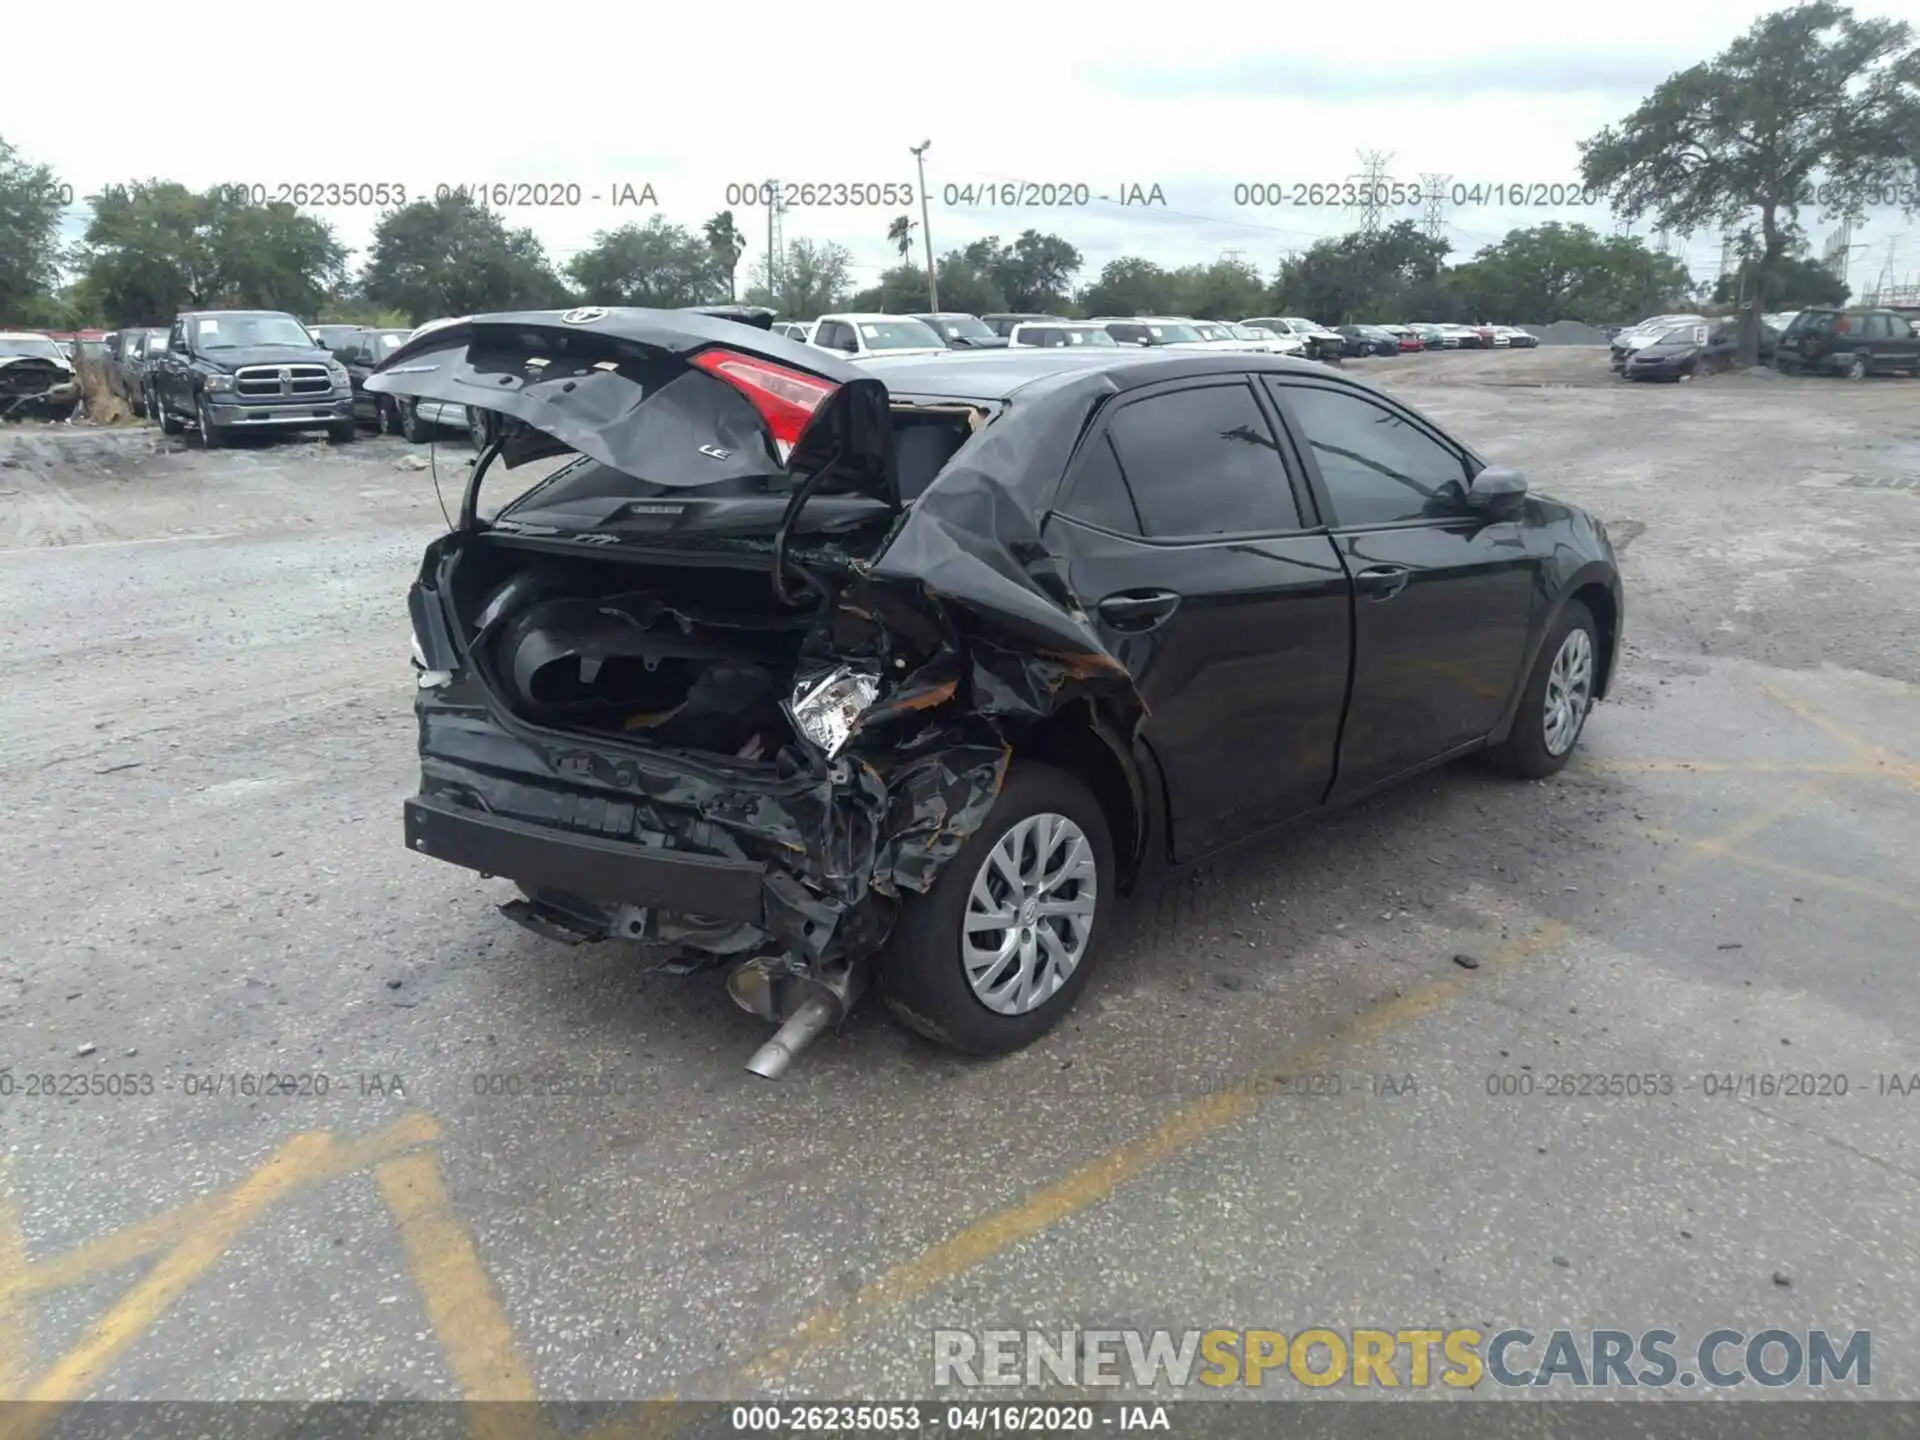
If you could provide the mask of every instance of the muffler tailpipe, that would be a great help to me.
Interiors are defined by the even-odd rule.
[[[752,1055],[745,1068],[766,1079],[777,1079],[788,1069],[795,1057],[832,1025],[841,1008],[826,994],[815,994],[808,997],[776,1033]]]

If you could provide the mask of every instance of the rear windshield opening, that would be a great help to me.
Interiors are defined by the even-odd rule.
[[[513,482],[505,483],[506,464],[498,461],[489,472],[481,515],[490,519],[526,501],[526,509],[591,509],[606,502],[666,498],[707,499],[789,495],[794,478],[770,460],[755,473],[739,474],[704,484],[662,483],[628,474],[566,449],[555,457],[549,444],[538,459],[512,470]],[[924,492],[987,417],[984,412],[970,405],[896,405],[891,410],[901,500],[910,502]],[[690,447],[680,443],[672,453],[676,455]]]

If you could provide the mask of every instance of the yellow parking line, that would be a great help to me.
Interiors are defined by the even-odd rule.
[[[1798,786],[1776,802],[1752,812],[1713,835],[1690,842],[1690,852],[1672,863],[1671,873],[1682,873],[1709,858],[1728,854],[1744,842],[1752,839],[1779,821],[1798,811],[1810,800],[1822,792],[1829,782],[1824,778],[1817,778]]]
[[[43,1376],[29,1387],[25,1397],[32,1407],[0,1420],[0,1436],[15,1440],[44,1431],[64,1405],[91,1392],[112,1362],[133,1340],[149,1329],[242,1234],[249,1224],[288,1191],[308,1180],[323,1167],[334,1142],[326,1132],[309,1132],[294,1137],[223,1199],[200,1227],[186,1236]]]
[[[1870,768],[1920,789],[1920,765],[1881,746],[1869,742],[1803,700],[1763,682],[1761,689],[1770,697],[1848,749]]]
[[[807,1316],[783,1341],[742,1365],[728,1378],[734,1383],[767,1383],[787,1373],[805,1357],[848,1332],[875,1313],[904,1304],[1110,1197],[1124,1184],[1261,1108],[1261,1096],[1280,1092],[1275,1078],[1297,1075],[1339,1048],[1376,1038],[1453,1002],[1476,983],[1461,976],[1447,976],[1363,1011],[1326,1038],[1296,1048],[1272,1060],[1264,1069],[1175,1112],[1147,1135],[1116,1148],[885,1272],[844,1304],[824,1305]],[[1491,950],[1482,969],[1504,970],[1563,943],[1572,931],[1559,921],[1543,921],[1527,934]],[[590,1440],[610,1440],[653,1431],[647,1411],[637,1409],[590,1431]]]
[[[1829,776],[1875,776],[1883,773],[1882,768],[1863,763],[1753,761],[1747,762],[1668,759],[1649,759],[1605,758],[1586,761],[1577,768],[1597,773],[1684,773],[1717,774],[1733,773],[1822,775]]]
[[[0,1293],[0,1402],[19,1400],[35,1365],[34,1348],[36,1328],[32,1304],[16,1291],[11,1299]],[[0,1156],[0,1286],[25,1272],[28,1262],[25,1235],[14,1187],[11,1160]]]
[[[407,1263],[460,1391],[471,1405],[470,1428],[477,1439],[508,1440],[529,1434],[538,1419],[531,1408],[536,1396],[532,1375],[480,1259],[475,1242],[456,1213],[433,1154],[425,1153],[387,1161],[374,1171],[380,1189],[400,1228]]]
[[[1920,901],[1906,895],[1846,877],[1790,865],[1738,849],[1714,850],[1716,857],[1799,881],[1815,888],[1829,889],[1920,913]],[[1658,827],[1649,827],[1643,832],[1650,838],[1664,843],[1697,846],[1704,843]]]
[[[0,1312],[20,1297],[61,1289],[126,1266],[172,1247],[231,1201],[234,1190],[199,1198],[10,1273],[0,1264]],[[429,1115],[415,1113],[374,1134],[336,1144],[300,1182],[317,1183],[371,1168],[375,1164],[440,1138],[440,1127]]]

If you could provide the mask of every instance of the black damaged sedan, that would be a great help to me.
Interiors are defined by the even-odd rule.
[[[1565,765],[1621,651],[1622,586],[1605,528],[1381,392],[1310,363],[1254,353],[1012,351],[849,364],[764,329],[772,314],[591,309],[478,316],[420,335],[381,364],[368,390],[487,408],[495,417],[452,531],[429,547],[411,596],[422,783],[404,813],[413,850],[520,885],[508,915],[559,940],[633,939],[727,970],[733,997],[783,1029],[748,1063],[768,1076],[853,1004],[871,978],[899,1017],[931,1038],[972,1054],[1013,1051],[1057,1024],[1088,981],[1117,900],[1151,873],[1359,798],[1431,766],[1477,750],[1508,774],[1544,778]],[[526,464],[540,475],[488,519],[479,500],[486,480]]]

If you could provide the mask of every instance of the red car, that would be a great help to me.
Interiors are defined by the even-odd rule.
[[[1410,330],[1402,329],[1397,332],[1399,348],[1402,353],[1422,352],[1425,347],[1424,341],[1415,333]]]

